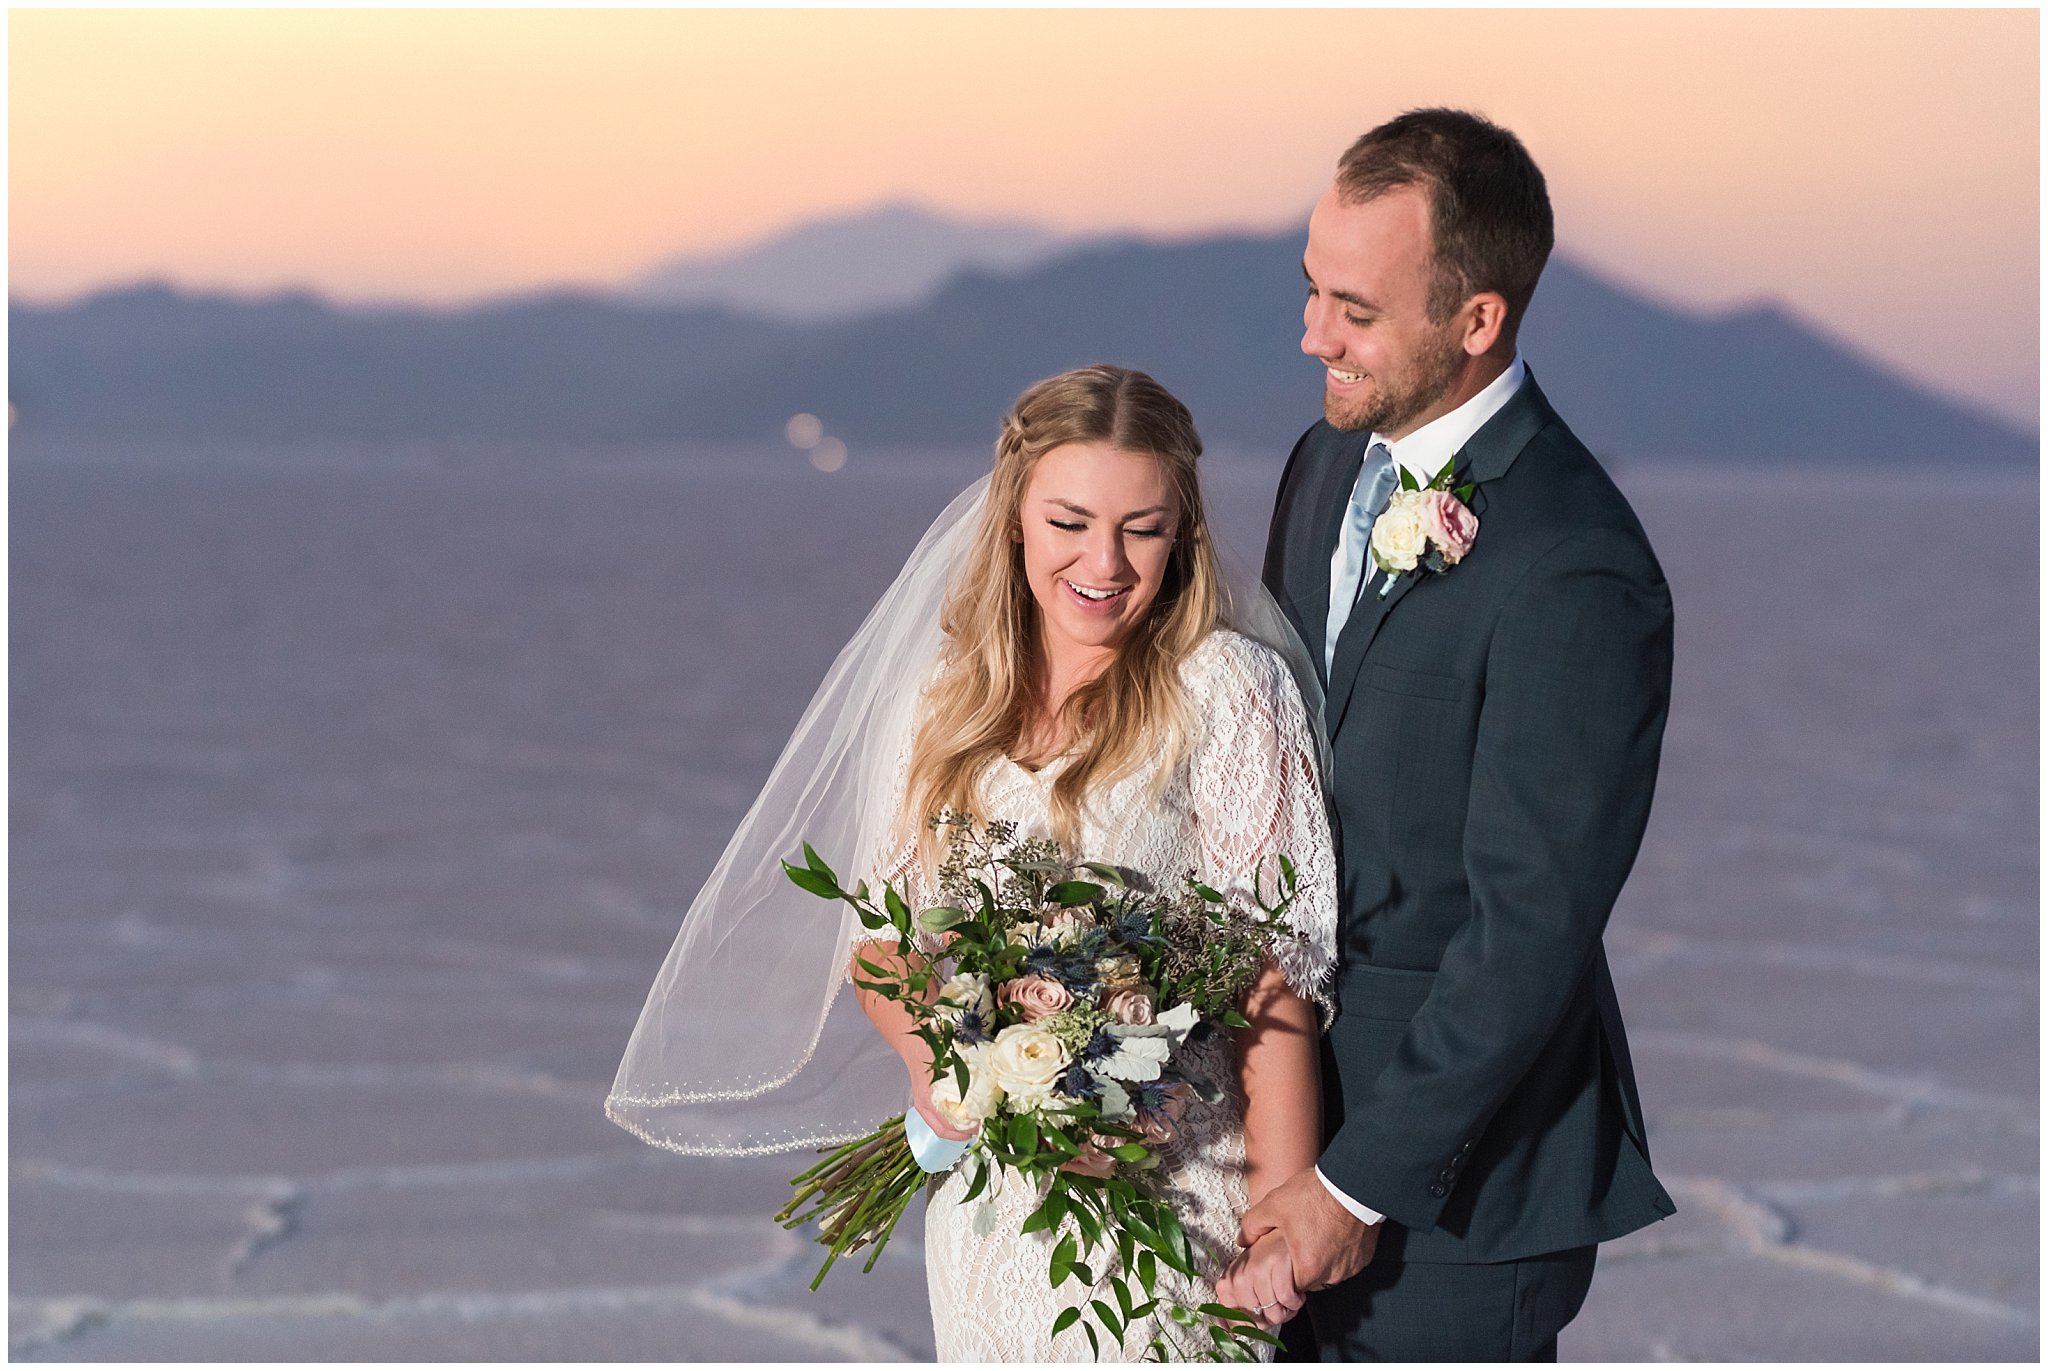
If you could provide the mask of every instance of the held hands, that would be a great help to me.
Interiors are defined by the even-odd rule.
[[[1268,1331],[1275,1331],[1299,1312],[1305,1303],[1305,1291],[1297,1286],[1285,1238],[1274,1230],[1240,1252],[1216,1285],[1217,1302],[1252,1312],[1256,1323]]]
[[[1273,1189],[1245,1213],[1237,1241],[1249,1251],[1238,1260],[1258,1260],[1269,1235],[1282,1238],[1295,1293],[1325,1289],[1351,1277],[1371,1262],[1379,1239],[1381,1225],[1367,1225],[1340,1205],[1311,1168],[1303,1170]]]

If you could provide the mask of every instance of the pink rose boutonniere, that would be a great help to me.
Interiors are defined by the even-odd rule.
[[[1476,540],[1480,522],[1468,505],[1475,486],[1450,487],[1454,458],[1426,485],[1420,485],[1405,468],[1400,473],[1401,488],[1395,492],[1373,526],[1370,551],[1376,564],[1387,575],[1378,593],[1383,597],[1389,593],[1399,576],[1420,569],[1439,575],[1465,558]]]

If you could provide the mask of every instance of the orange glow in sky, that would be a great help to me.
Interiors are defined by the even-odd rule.
[[[1772,296],[1906,371],[2033,421],[2038,371],[2038,15],[2032,11],[1086,11],[17,10],[10,15],[10,289],[40,299],[145,277],[240,290],[307,285],[341,299],[458,300],[544,284],[619,284],[674,253],[736,245],[800,219],[906,197],[954,213],[1029,218],[1061,228],[1177,234],[1300,223],[1349,139],[1403,107],[1450,102],[1480,109],[1520,132],[1548,175],[1566,252],[1666,301],[1712,305]]]

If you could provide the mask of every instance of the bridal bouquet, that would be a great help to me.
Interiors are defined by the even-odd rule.
[[[1283,855],[1274,903],[1255,893],[1258,914],[1234,908],[1191,875],[1178,893],[1158,894],[1142,876],[1100,863],[1069,863],[1051,841],[1018,839],[1013,824],[946,813],[931,824],[954,830],[938,888],[947,903],[914,913],[892,886],[873,899],[864,882],[849,893],[808,844],[803,867],[784,862],[789,878],[808,892],[850,903],[870,935],[868,953],[893,941],[897,958],[859,957],[855,985],[905,1006],[933,1058],[932,1102],[957,1128],[981,1130],[956,1165],[972,1168],[964,1203],[981,1195],[997,1168],[1013,1172],[1043,1197],[1021,1232],[1047,1231],[1052,1241],[1047,1276],[1054,1290],[1077,1281],[1076,1301],[1057,1315],[1053,1335],[1078,1323],[1100,1356],[1098,1328],[1120,1346],[1130,1326],[1151,1315],[1192,1331],[1213,1360],[1251,1360],[1253,1342],[1275,1342],[1242,1311],[1211,1303],[1189,1308],[1163,1293],[1160,1269],[1195,1277],[1195,1253],[1173,1209],[1146,1186],[1189,1098],[1219,1099],[1219,1086],[1190,1068],[1184,1046],[1222,1028],[1247,1026],[1237,1007],[1275,946],[1294,937],[1283,916],[1294,895],[1295,870]],[[792,1183],[798,1192],[777,1218],[788,1228],[817,1220],[829,1253],[811,1288],[847,1253],[872,1245],[874,1261],[926,1176],[912,1155],[900,1115],[860,1140],[836,1148]],[[1163,1361],[1178,1350],[1156,1335],[1147,1352]]]

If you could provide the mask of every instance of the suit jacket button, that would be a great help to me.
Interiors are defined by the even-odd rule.
[[[1447,1193],[1447,1188],[1443,1183],[1439,1182],[1431,1185],[1428,1192],[1434,1197],[1439,1198],[1443,1198]]]

